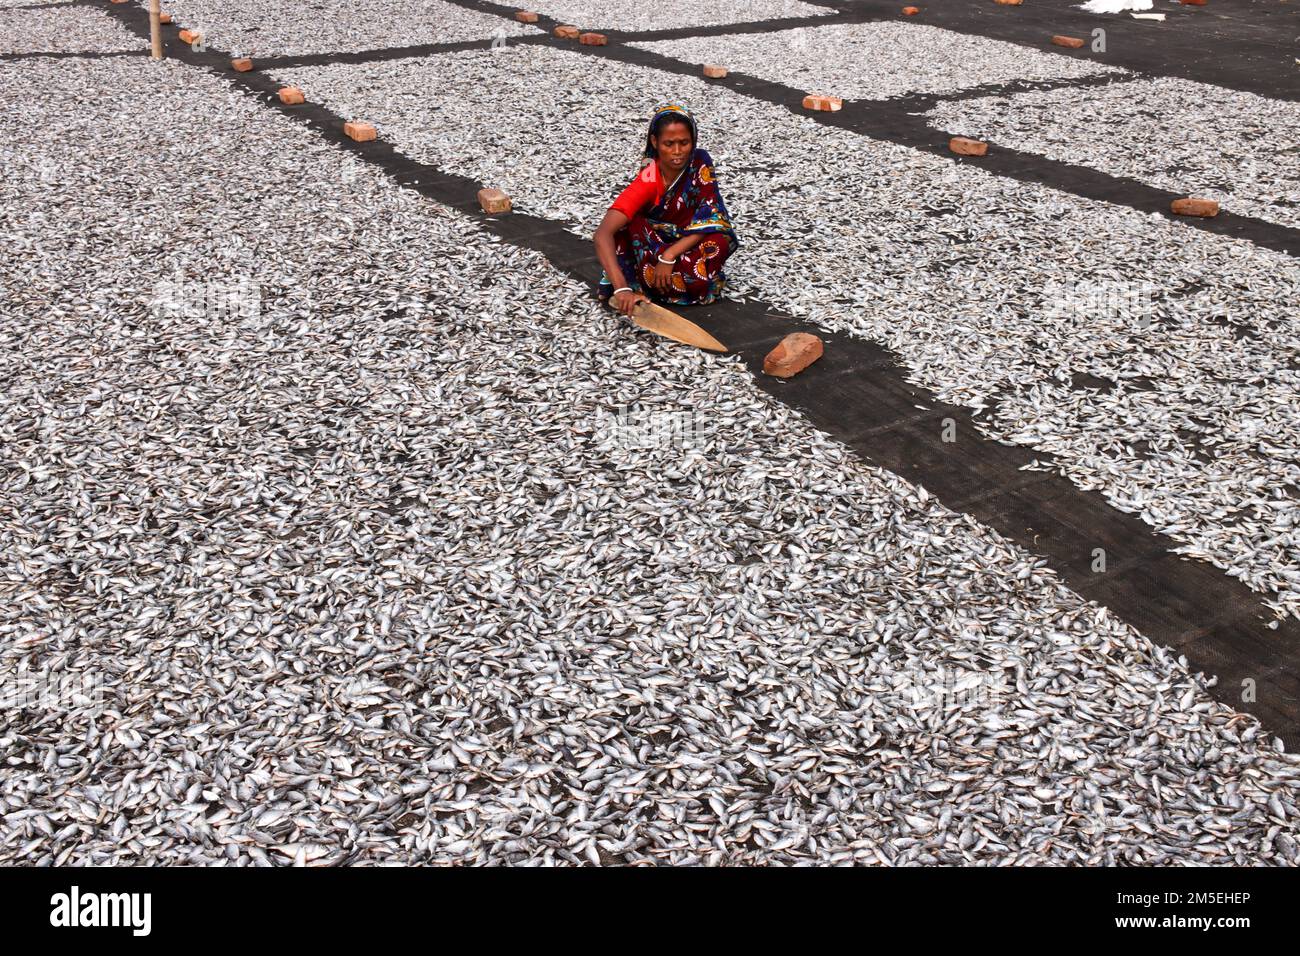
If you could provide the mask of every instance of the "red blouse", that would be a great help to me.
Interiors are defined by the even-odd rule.
[[[663,197],[666,191],[657,162],[651,162],[620,194],[610,207],[623,213],[630,219],[656,205]]]

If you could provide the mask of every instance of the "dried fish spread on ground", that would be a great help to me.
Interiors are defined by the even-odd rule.
[[[729,0],[723,3],[702,3],[697,0],[664,0],[651,4],[634,4],[618,0],[536,0],[528,5],[530,9],[560,21],[576,25],[583,29],[601,29],[627,31],[668,30],[750,22],[790,17],[805,17],[835,14],[835,9],[791,0]]]
[[[1226,210],[1295,228],[1300,227],[1300,104],[1177,78],[1161,78],[1092,89],[1038,91],[941,104],[926,115],[934,127],[956,135],[972,136],[1073,164],[1085,165],[1188,195],[1218,200]]]
[[[519,211],[574,222],[573,231],[589,236],[615,194],[635,175],[648,113],[662,99],[682,101],[698,113],[702,144],[716,158],[725,199],[745,244],[728,265],[732,295],[753,296],[830,328],[882,341],[904,357],[916,381],[946,400],[988,411],[979,428],[987,435],[1038,449],[1056,460],[1050,466],[1183,543],[1177,550],[1209,560],[1267,596],[1274,610],[1300,613],[1300,360],[1300,330],[1292,318],[1300,287],[1300,268],[1292,257],[1135,211],[996,176],[935,156],[836,129],[701,80],[563,50],[518,46],[367,64],[301,68],[276,73],[342,114],[367,116],[403,154],[506,190]],[[474,77],[477,93],[471,103],[454,92],[460,77]]]
[[[61,6],[44,9],[0,9],[0,54],[31,53],[113,52],[144,49],[140,42],[102,11],[78,6]]]
[[[861,24],[833,24],[759,33],[685,38],[630,44],[636,47],[690,62],[723,64],[732,70],[808,92],[826,93],[848,99],[880,99],[917,94],[948,93],[985,84],[1071,78],[1111,72],[1127,72],[1099,61],[1045,52],[1010,43],[919,24],[882,22]]]
[[[57,177],[26,171],[0,179],[0,231],[10,237],[0,334],[0,665],[6,674],[56,669],[102,681],[104,707],[0,712],[0,860],[32,863],[729,862],[1295,862],[1298,763],[1269,744],[1253,721],[1210,700],[1175,659],[1063,587],[1039,562],[895,476],[864,465],[755,387],[741,361],[664,344],[615,319],[537,255],[492,239],[465,218],[403,190],[275,111],[227,91],[222,78],[172,62],[28,60],[0,70],[0,143],[19,142]],[[237,314],[186,314],[157,292],[174,274],[188,286],[255,282],[261,296]],[[677,448],[627,442],[618,408],[687,415]],[[134,105],[132,137],[101,121],[125,99]]]
[[[209,44],[233,54],[257,57],[355,51],[540,34],[538,28],[441,0],[413,0],[394,4],[385,0],[350,0],[343,2],[304,3],[290,0],[168,0],[166,7],[177,25],[199,31]],[[145,8],[149,0],[137,0]]]

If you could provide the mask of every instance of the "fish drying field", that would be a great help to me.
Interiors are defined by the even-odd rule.
[[[459,864],[1294,865],[1300,862],[1300,704],[1293,695],[1300,628],[1300,159],[1300,94],[1293,76],[1270,92],[1145,70],[1129,55],[1052,47],[1049,34],[1107,27],[1112,50],[1189,35],[1203,9],[1158,1],[1166,22],[1088,16],[1063,2],[909,19],[885,2],[536,2],[534,24],[491,2],[326,2],[169,0],[165,59],[149,58],[147,2],[0,3],[0,541],[0,863],[295,865]],[[636,173],[650,109],[667,100],[693,110],[743,245],[729,262],[726,308],[684,312],[735,347],[718,356],[647,335],[595,301],[590,238],[611,200]],[[1034,542],[1050,517],[1088,539],[1087,513],[1122,522],[1144,557],[1124,565]],[[1010,492],[977,463],[1014,452],[1045,511],[1021,526],[969,501]],[[786,385],[756,373],[765,352],[797,327],[826,337],[826,357]],[[904,431],[921,437],[917,459],[967,494],[952,498],[875,460]],[[923,396],[875,430],[832,396],[885,394]],[[1163,190],[1221,201],[1218,221],[1168,216]],[[945,148],[950,134],[989,141],[989,162],[965,161]],[[514,211],[489,218],[473,202],[478,187],[502,188]],[[555,37],[559,22],[609,33],[606,46]],[[1063,26],[1030,43],[1014,31],[1051,12]],[[841,114],[802,109],[805,91],[844,97]],[[340,132],[350,120],[375,124],[378,141],[355,144]],[[1208,579],[1232,600],[1183,596]],[[305,105],[281,104],[283,86],[302,89]]]

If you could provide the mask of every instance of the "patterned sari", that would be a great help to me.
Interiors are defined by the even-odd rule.
[[[727,282],[721,267],[740,244],[714,177],[712,158],[706,150],[696,147],[687,166],[674,184],[670,185],[659,204],[633,218],[614,235],[615,250],[620,268],[633,290],[665,303],[684,305],[704,305],[714,302]],[[708,234],[707,238],[680,256],[672,268],[670,293],[662,293],[651,286],[657,260],[666,248],[684,236],[695,233]],[[598,294],[603,300],[612,294],[613,286],[602,270]]]

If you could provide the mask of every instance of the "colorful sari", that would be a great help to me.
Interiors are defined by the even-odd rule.
[[[704,305],[714,302],[727,282],[722,266],[740,244],[715,179],[712,159],[707,151],[696,146],[688,164],[675,183],[669,186],[660,202],[642,214],[636,215],[614,235],[615,250],[620,268],[633,290],[665,303],[683,305]],[[707,238],[680,255],[673,267],[670,293],[661,293],[651,285],[657,260],[666,248],[684,236],[697,233],[707,234]],[[599,298],[607,298],[613,293],[613,285],[602,270],[598,291]]]

